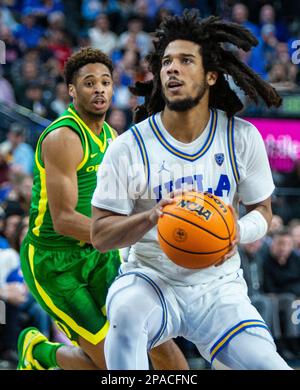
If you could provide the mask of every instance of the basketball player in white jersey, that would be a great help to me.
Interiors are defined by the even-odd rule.
[[[241,88],[255,101],[260,97],[269,105],[280,106],[281,99],[272,88],[220,45],[224,42],[231,43],[247,51],[257,42],[250,32],[237,25],[224,23],[213,16],[201,22],[195,10],[178,17],[172,17],[165,20],[156,32],[155,51],[149,58],[150,69],[155,78],[147,84],[136,84],[135,93],[145,96],[145,104],[137,110],[138,117],[149,116],[120,136],[110,147],[98,172],[98,184],[92,200],[93,209],[92,242],[101,253],[116,248],[131,246],[128,262],[122,265],[120,275],[112,285],[107,298],[107,314],[111,325],[105,343],[105,355],[108,369],[148,369],[147,350],[177,336],[182,336],[195,344],[203,356],[215,368],[250,369],[290,369],[278,353],[268,327],[248,298],[246,285],[240,267],[240,259],[236,249],[237,242],[246,243],[255,241],[266,234],[272,215],[270,199],[274,186],[262,138],[254,125],[233,116],[243,106],[227,83],[225,75],[230,75]],[[239,200],[246,206],[247,214],[238,220],[238,234],[230,251],[218,265],[199,270],[186,269],[175,265],[161,250],[158,243],[156,225],[163,206],[173,201],[169,194],[173,191],[192,187],[199,191],[208,191],[220,197],[227,203],[236,206]]]

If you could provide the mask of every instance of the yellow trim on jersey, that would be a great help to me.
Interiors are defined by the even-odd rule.
[[[225,333],[213,347],[213,348],[210,352],[211,358],[211,362],[212,362],[218,353],[219,353],[223,346],[239,333],[250,327],[260,327],[264,328],[268,331],[269,331],[267,326],[263,321],[259,320],[248,320],[238,324],[229,331],[229,332]]]
[[[78,120],[74,116],[70,115],[66,115],[61,117],[60,117],[54,121],[43,131],[38,140],[36,149],[37,151],[40,146],[44,133],[52,126],[59,122],[59,121],[67,119],[71,119],[75,121],[80,128],[84,137],[85,142],[84,155],[83,159],[77,168],[77,171],[82,168],[88,159],[89,155],[88,142],[86,134],[84,129]]]
[[[234,149],[234,133],[233,135],[234,127],[234,119],[232,118],[229,119],[228,128],[228,142],[230,159],[233,172],[236,183],[238,183],[240,178],[237,166]]]
[[[150,179],[149,173],[150,175],[149,166],[149,162],[145,145],[141,136],[136,126],[133,126],[131,129],[135,136],[141,153],[142,155],[142,159],[144,164],[146,177],[147,181],[147,184],[149,184],[149,177]]]
[[[39,237],[40,233],[40,227],[42,226],[44,217],[47,209],[48,197],[47,199],[46,180],[46,175],[45,170],[40,164],[38,160],[38,152],[36,151],[35,157],[35,161],[38,169],[40,173],[39,178],[40,176],[40,186],[41,188],[40,193],[40,197],[38,205],[38,214],[35,220],[35,226],[32,230],[33,234]]]
[[[156,136],[161,143],[168,151],[177,156],[189,161],[194,161],[204,155],[211,145],[215,135],[217,126],[217,112],[212,109],[212,121],[210,129],[209,135],[203,147],[198,153],[194,155],[190,155],[182,152],[178,150],[169,143],[164,137],[160,131],[158,125],[154,122],[153,116],[149,118],[150,124],[151,127]]]
[[[89,157],[89,153],[88,140],[85,132],[80,123],[74,118],[76,122],[82,131],[84,137],[85,143],[85,147],[83,160],[81,162],[77,167],[77,171],[79,171],[86,163]]]
[[[69,113],[70,111],[82,125],[89,133],[95,142],[99,147],[101,152],[104,153],[104,152],[106,148],[107,139],[106,138],[106,133],[104,129],[102,130],[104,133],[104,139],[102,144],[102,142],[96,135],[85,123],[70,106],[68,109]]]
[[[108,126],[109,131],[111,135],[111,137],[113,140],[117,137],[112,127],[106,122],[105,121],[107,128]]]
[[[109,325],[108,320],[101,329],[95,334],[92,333],[80,326],[69,316],[57,307],[55,305],[52,300],[47,294],[40,284],[38,282],[35,277],[34,268],[34,255],[35,249],[33,245],[29,243],[29,251],[28,249],[29,257],[29,262],[35,285],[40,296],[43,300],[46,305],[50,308],[52,312],[60,318],[73,330],[80,336],[92,344],[96,345],[100,342],[106,337],[108,331]]]

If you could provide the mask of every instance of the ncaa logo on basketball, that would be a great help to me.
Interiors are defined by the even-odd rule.
[[[224,160],[224,154],[222,153],[218,153],[214,155],[215,159],[215,160],[220,167],[223,164]]]
[[[212,215],[212,212],[195,202],[183,199],[176,205],[187,210],[188,211],[195,213],[200,217],[202,217],[207,221],[209,220]]]
[[[186,241],[187,237],[187,234],[185,230],[181,228],[176,228],[174,231],[173,235],[175,240],[178,242],[182,242]]]

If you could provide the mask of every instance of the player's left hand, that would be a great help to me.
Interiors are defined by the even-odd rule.
[[[231,205],[227,206],[230,208],[235,218],[236,228],[236,234],[234,239],[231,243],[230,245],[230,249],[227,253],[219,262],[215,264],[215,266],[219,266],[236,254],[238,250],[238,244],[240,240],[239,227],[239,226],[237,223],[237,217],[236,213],[234,209]]]

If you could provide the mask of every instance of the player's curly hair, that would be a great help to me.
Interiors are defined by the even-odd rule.
[[[88,64],[93,63],[100,63],[106,65],[112,75],[113,70],[113,66],[112,62],[108,56],[100,50],[91,48],[92,47],[86,47],[71,55],[66,62],[64,68],[64,75],[65,81],[67,85],[74,83],[79,69]]]
[[[231,44],[246,51],[248,51],[259,43],[250,31],[239,25],[234,23],[223,22],[219,17],[211,16],[201,20],[198,10],[185,10],[182,16],[171,16],[166,18],[154,33],[154,51],[146,57],[150,70],[155,77],[150,81],[140,82],[129,88],[134,95],[146,97],[144,104],[137,107],[135,111],[135,123],[164,109],[165,103],[162,96],[160,78],[161,60],[168,44],[175,40],[188,40],[200,45],[200,51],[205,72],[212,71],[218,72],[218,78],[216,84],[210,88],[209,106],[220,109],[225,111],[229,117],[242,109],[243,105],[237,95],[230,87],[225,75],[230,75],[234,81],[254,102],[258,103],[259,96],[266,103],[268,107],[280,105],[282,100],[274,88],[235,56],[231,51],[225,49],[223,44]]]

